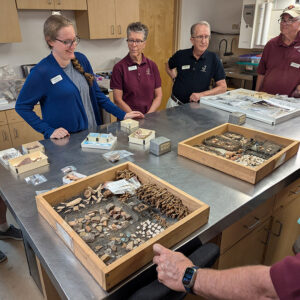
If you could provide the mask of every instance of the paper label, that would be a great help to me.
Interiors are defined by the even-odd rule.
[[[291,62],[290,66],[293,67],[300,69],[298,68],[300,68],[300,64],[293,62]]]
[[[190,69],[190,65],[183,65],[182,68],[182,70]]]
[[[73,241],[72,239],[66,231],[57,223],[56,222],[56,226],[57,232],[59,235],[64,241],[73,252],[74,250]]]
[[[51,77],[51,82],[53,85],[62,80],[62,76],[60,75],[58,75],[56,76],[52,78]]]
[[[136,65],[128,67],[129,72],[130,71],[137,70],[137,66]]]
[[[286,157],[286,153],[285,153],[282,155],[281,156],[277,161],[274,168],[276,168],[280,166],[280,165],[284,163]]]

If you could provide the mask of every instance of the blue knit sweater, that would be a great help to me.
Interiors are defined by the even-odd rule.
[[[70,79],[59,65],[54,57],[51,52],[51,54],[39,62],[31,71],[25,82],[17,100],[15,108],[25,121],[37,131],[43,134],[45,138],[49,138],[55,129],[62,127],[71,133],[80,131],[88,128],[88,121],[87,117],[78,88]],[[101,126],[102,122],[98,106],[99,104],[108,112],[114,115],[120,120],[124,120],[125,112],[112,103],[100,90],[95,80],[90,90],[90,97],[97,124]],[[93,74],[92,68],[88,60],[83,54],[76,52],[75,55],[83,68],[86,72]],[[40,102],[42,113],[42,120],[33,112],[34,105]]]

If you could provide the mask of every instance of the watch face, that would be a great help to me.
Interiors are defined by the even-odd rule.
[[[182,280],[183,285],[189,287],[193,285],[193,280],[192,280],[194,276],[195,272],[195,269],[190,267],[188,267],[185,272]]]

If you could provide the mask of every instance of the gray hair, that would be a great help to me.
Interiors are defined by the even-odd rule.
[[[73,23],[68,19],[65,17],[61,15],[50,15],[52,16],[48,17],[44,24],[44,36],[47,44],[50,49],[51,49],[51,47],[48,42],[49,41],[55,41],[56,38],[59,30],[65,27],[72,26],[74,27]]]
[[[191,26],[191,31],[190,29],[191,35],[192,36],[193,36],[196,26],[201,25],[207,26],[210,32],[211,30],[210,24],[206,21],[200,21],[196,23]]]
[[[127,28],[127,37],[129,37],[130,33],[133,32],[142,32],[144,35],[144,42],[147,39],[149,30],[148,31],[148,27],[140,22],[132,22],[134,23],[130,23]]]

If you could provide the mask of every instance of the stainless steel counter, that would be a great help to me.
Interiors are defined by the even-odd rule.
[[[175,249],[195,236],[199,236],[202,242],[206,242],[215,236],[294,180],[299,177],[300,159],[299,154],[288,161],[256,185],[250,184],[177,155],[177,143],[187,138],[200,133],[228,121],[228,113],[211,107],[194,103],[166,110],[146,116],[144,120],[140,121],[140,127],[156,130],[156,136],[164,136],[172,140],[172,151],[159,157],[149,154],[148,150],[138,145],[128,144],[127,134],[121,131],[118,122],[99,128],[101,132],[111,132],[119,138],[115,149],[125,149],[134,153],[130,160],[145,169],[210,205],[210,213],[209,222],[187,239],[175,247]],[[0,187],[1,195],[7,203],[23,231],[25,238],[41,261],[61,296],[70,299],[100,299],[109,296],[113,298],[121,298],[122,289],[126,289],[128,282],[122,287],[118,287],[110,293],[105,292],[95,281],[43,218],[37,212],[35,201],[35,192],[60,186],[62,182],[62,175],[61,168],[68,165],[76,166],[78,172],[88,175],[113,166],[101,157],[105,150],[81,149],[80,144],[89,132],[85,131],[76,134],[72,134],[68,142],[46,140],[42,141],[49,159],[50,165],[19,176],[14,175],[0,165]],[[275,126],[247,119],[245,126],[294,139],[300,139],[300,117]],[[36,173],[43,174],[49,181],[35,187],[26,183],[23,178]],[[133,275],[129,280],[135,280]]]

